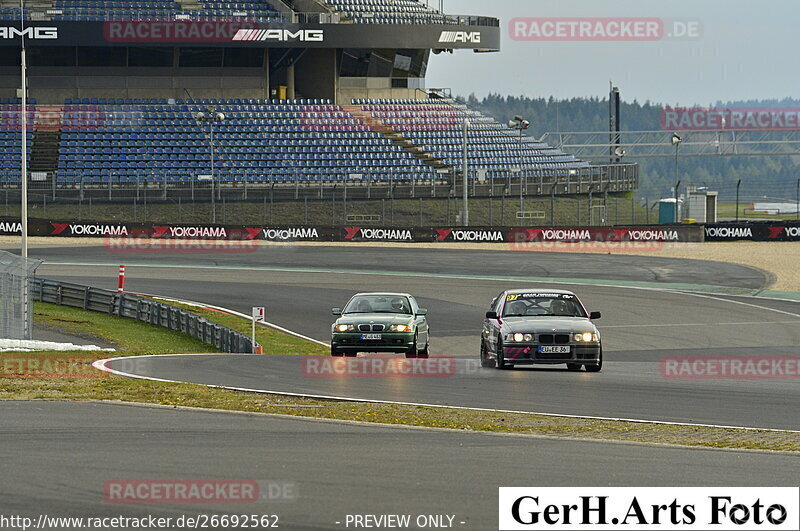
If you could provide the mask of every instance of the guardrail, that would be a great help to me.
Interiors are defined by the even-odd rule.
[[[251,339],[244,334],[210,321],[196,314],[152,299],[85,286],[42,279],[31,279],[31,294],[34,301],[50,303],[134,319],[153,325],[184,333],[224,352],[233,353],[249,353],[253,351]]]

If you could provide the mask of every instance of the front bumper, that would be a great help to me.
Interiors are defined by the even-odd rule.
[[[601,347],[600,343],[585,345],[587,344],[569,344],[570,350],[569,354],[555,353],[540,353],[538,348],[542,345],[527,343],[519,343],[521,344],[503,345],[503,356],[506,362],[510,364],[556,364],[569,363],[594,364],[598,363],[600,357]]]
[[[381,340],[367,340],[361,339],[362,333],[358,332],[348,332],[346,333],[334,333],[332,337],[332,346],[341,352],[407,352],[413,347],[414,341],[414,332],[381,332]]]

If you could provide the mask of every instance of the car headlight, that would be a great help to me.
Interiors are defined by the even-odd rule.
[[[531,334],[515,333],[507,335],[507,340],[517,342],[529,342],[533,341],[534,336]]]
[[[406,324],[395,324],[390,326],[389,330],[392,332],[410,332],[411,330],[411,326]]]
[[[340,324],[335,327],[335,331],[342,333],[346,332],[353,331],[355,330],[355,326],[352,324]]]
[[[589,332],[585,332],[583,333],[578,333],[574,334],[574,341],[579,342],[598,342],[597,334]]]

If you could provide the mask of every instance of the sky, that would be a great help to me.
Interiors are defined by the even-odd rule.
[[[427,79],[428,88],[451,88],[454,95],[465,96],[473,93],[480,98],[491,93],[563,99],[573,97],[607,96],[610,80],[620,88],[624,100],[679,105],[709,105],[722,101],[800,97],[800,68],[797,57],[800,53],[800,1],[791,0],[444,0],[445,12],[456,14],[490,15],[501,18],[502,49],[500,53],[477,54],[467,50],[431,56]],[[528,42],[511,40],[509,21],[517,17],[546,18],[605,17],[653,17],[668,20],[694,21],[702,28],[700,37],[693,39],[670,39],[653,42]],[[429,0],[437,6],[439,0]]]

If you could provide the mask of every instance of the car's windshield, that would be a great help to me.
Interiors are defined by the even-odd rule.
[[[574,295],[553,293],[522,293],[520,294],[507,294],[502,317],[525,316],[551,316],[574,317],[587,317],[582,306]]]
[[[411,306],[407,298],[402,296],[382,295],[360,295],[352,298],[345,308],[343,313],[347,314],[358,313],[382,313],[405,314],[411,314]]]

